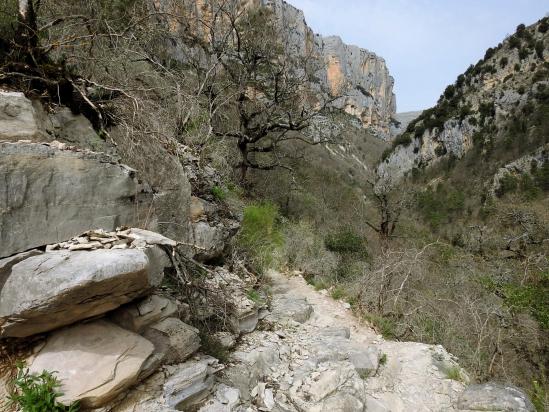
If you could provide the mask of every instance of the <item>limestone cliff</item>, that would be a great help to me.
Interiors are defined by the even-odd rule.
[[[363,127],[368,128],[378,136],[384,138],[388,138],[390,122],[396,110],[396,100],[393,90],[394,80],[390,74],[384,59],[369,51],[353,45],[346,45],[338,35],[325,37],[313,33],[312,29],[307,25],[303,12],[282,0],[260,0],[260,4],[272,8],[280,24],[281,29],[288,31],[289,52],[307,55],[318,56],[322,63],[318,77],[322,87],[328,90],[333,97],[342,96],[334,102],[334,105],[360,120]]]
[[[408,125],[405,132],[395,139],[392,152],[386,155],[378,168],[379,176],[400,179],[413,169],[426,167],[453,156],[459,159],[475,147],[482,153],[488,153],[498,146],[517,144],[516,154],[522,155],[544,144],[544,132],[535,127],[537,117],[542,118],[547,99],[547,90],[549,75],[549,33],[547,29],[547,17],[530,27],[519,26],[516,33],[497,46],[486,51],[485,57],[457,78],[455,83],[447,87],[435,107],[424,111],[419,117]],[[526,133],[526,138],[519,146],[516,136],[521,133]]]
[[[287,54],[318,60],[317,84],[310,85],[313,91],[327,91],[332,97],[340,97],[333,102],[334,106],[357,118],[362,126],[383,139],[389,139],[391,121],[396,109],[396,100],[393,90],[394,81],[389,72],[385,60],[374,53],[356,46],[346,44],[337,36],[324,37],[315,33],[307,24],[303,12],[283,0],[233,0],[237,7],[261,6],[270,8],[275,14]],[[202,27],[200,22],[211,22],[215,9],[214,2],[207,0],[187,0],[178,5],[162,0],[153,0],[155,10],[163,13],[189,16],[185,23],[189,25],[184,28],[181,21],[168,19],[168,23],[172,32],[176,35],[170,48],[170,54],[177,59],[185,60],[184,50],[188,47],[176,37],[184,30],[203,31],[204,39],[209,42],[209,33]]]

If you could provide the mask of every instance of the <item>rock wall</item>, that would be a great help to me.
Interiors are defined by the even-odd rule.
[[[362,126],[369,129],[381,138],[389,138],[389,128],[391,120],[396,110],[396,98],[393,92],[394,79],[390,75],[384,59],[365,49],[352,45],[345,44],[339,36],[324,37],[314,33],[307,24],[303,12],[282,0],[260,0],[260,4],[272,8],[279,21],[288,44],[288,53],[298,53],[304,56],[317,56],[321,62],[321,68],[318,74],[319,80],[323,89],[329,90],[332,97],[343,96],[334,102],[335,106],[354,116],[361,122]]]
[[[273,10],[279,25],[287,54],[317,59],[319,68],[316,74],[319,84],[310,84],[313,91],[327,91],[333,97],[343,96],[332,103],[335,107],[340,108],[358,119],[363,128],[367,128],[380,137],[386,139],[390,138],[390,128],[391,120],[396,110],[396,100],[393,90],[394,80],[390,75],[384,59],[365,49],[355,46],[345,44],[338,36],[323,37],[317,34],[307,25],[303,11],[299,10],[283,0],[233,0],[237,6],[246,7],[259,6],[268,7]],[[208,22],[211,16],[211,3],[207,0],[188,0],[177,5],[165,0],[154,0],[153,3],[156,10],[163,12],[188,16],[186,20],[187,29],[202,31],[205,39],[209,40],[209,34],[200,27],[200,20]],[[168,45],[170,55],[177,59],[185,60],[185,54],[189,52],[187,46],[177,39],[177,35],[183,28],[179,21],[167,19],[167,23],[174,34],[173,45]],[[192,52],[195,56],[197,51]]]
[[[142,190],[136,178],[136,171],[117,162],[108,155],[82,150],[64,148],[62,144],[56,145],[52,144],[0,142],[0,256],[6,256],[46,244],[58,242],[93,228],[112,230],[121,225],[137,225],[140,203],[148,197]]]

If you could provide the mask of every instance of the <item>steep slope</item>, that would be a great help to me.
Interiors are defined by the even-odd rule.
[[[472,149],[477,148],[484,153],[504,148],[508,155],[501,157],[502,161],[512,160],[542,145],[547,142],[547,126],[549,63],[549,44],[548,17],[529,27],[519,25],[517,32],[495,47],[487,50],[484,58],[457,78],[456,82],[446,88],[435,107],[424,111],[417,119],[409,124],[405,132],[394,140],[394,151],[386,153],[378,169],[380,176],[399,180],[415,168],[425,168],[450,157],[461,158]]]

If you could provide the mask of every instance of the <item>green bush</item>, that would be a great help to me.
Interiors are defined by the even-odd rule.
[[[44,371],[40,375],[30,374],[24,363],[17,364],[17,375],[13,382],[14,392],[8,396],[8,405],[15,407],[23,412],[59,412],[63,411],[70,412],[75,412],[80,409],[77,403],[67,406],[59,403],[57,399],[63,394],[59,392],[60,383],[58,379],[54,376],[52,372]]]
[[[506,66],[508,63],[508,58],[506,57],[502,57],[499,62],[501,68],[507,67]]]
[[[395,148],[400,145],[402,145],[406,147],[410,145],[412,143],[412,139],[410,135],[407,133],[403,133],[395,138],[392,143],[393,147],[394,148]]]
[[[520,60],[523,60],[529,56],[530,52],[526,47],[519,49],[519,56]]]
[[[211,193],[214,197],[216,199],[220,201],[222,201],[226,199],[227,194],[225,190],[221,187],[216,185],[211,188]]]
[[[392,148],[386,148],[383,152],[381,158],[382,161],[384,161],[388,159],[392,152],[393,151]]]
[[[355,254],[367,256],[367,244],[365,238],[359,235],[349,228],[344,229],[327,236],[325,240],[325,247],[330,251],[342,254]]]
[[[541,59],[543,59],[544,45],[543,41],[537,41],[535,45],[535,49],[537,56]]]
[[[282,234],[279,227],[279,219],[278,208],[274,205],[270,203],[261,203],[248,206],[244,209],[242,224],[237,240],[239,247],[249,256],[257,271],[262,272],[270,268],[275,262],[275,255],[277,251],[284,243]]]
[[[518,187],[518,179],[514,175],[507,173],[500,180],[498,189],[496,190],[496,194],[499,198],[505,195],[505,194],[515,192]]]

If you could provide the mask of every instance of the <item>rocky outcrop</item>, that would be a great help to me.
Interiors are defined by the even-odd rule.
[[[135,170],[116,162],[108,155],[87,151],[66,148],[62,145],[49,144],[0,142],[0,226],[0,256],[7,256],[39,246],[59,242],[88,230],[99,228],[110,230],[123,225],[133,226],[139,222],[137,212],[141,202],[147,198],[137,181]]]
[[[158,322],[150,326],[144,331],[143,336],[154,344],[156,352],[161,363],[169,364],[180,363],[187,359],[191,355],[199,349],[200,345],[199,331],[195,328],[186,324],[177,318],[171,317]]]
[[[210,394],[214,384],[214,379],[213,374],[216,370],[217,360],[210,357],[205,357],[198,360],[189,362],[181,366],[177,372],[166,381],[163,388],[163,396],[167,405],[176,410],[182,411],[189,410],[192,406],[202,403]]]
[[[35,118],[35,111],[30,100],[25,97],[23,93],[17,92],[8,92],[0,90],[0,140],[11,140],[15,141],[23,139],[33,139],[39,136],[39,129],[38,124]]]
[[[0,336],[24,337],[54,329],[84,319],[103,314],[150,291],[162,281],[164,267],[168,265],[166,254],[155,246],[142,250],[135,249],[119,250],[115,249],[109,250],[102,249],[91,251],[55,251],[28,258],[13,266],[8,277],[0,292]]]
[[[531,175],[533,166],[538,167],[542,167],[545,163],[549,162],[549,144],[546,144],[533,152],[505,165],[497,171],[490,186],[490,191],[493,196],[501,189],[501,180],[510,175],[515,177],[519,177],[522,175]]]
[[[460,395],[458,402],[458,407],[465,411],[502,411],[525,412],[534,412],[536,409],[524,392],[513,386],[494,383],[485,383],[487,384],[471,385]]]
[[[390,135],[389,127],[396,110],[396,99],[393,90],[394,80],[390,75],[384,59],[369,51],[358,47],[345,44],[338,36],[321,37],[318,41],[325,65],[325,77],[326,85],[333,96],[343,96],[335,101],[334,105],[360,120],[362,125],[381,137],[388,139]]]
[[[44,371],[56,371],[56,375],[61,383],[61,391],[63,395],[59,400],[65,404],[69,404],[78,401],[83,408],[92,408],[102,406],[111,401],[119,394],[137,382],[138,377],[149,357],[153,354],[154,348],[150,342],[136,334],[125,330],[105,321],[96,321],[91,323],[83,324],[63,329],[51,335],[43,346],[34,357],[30,363],[30,373],[40,374]]]

